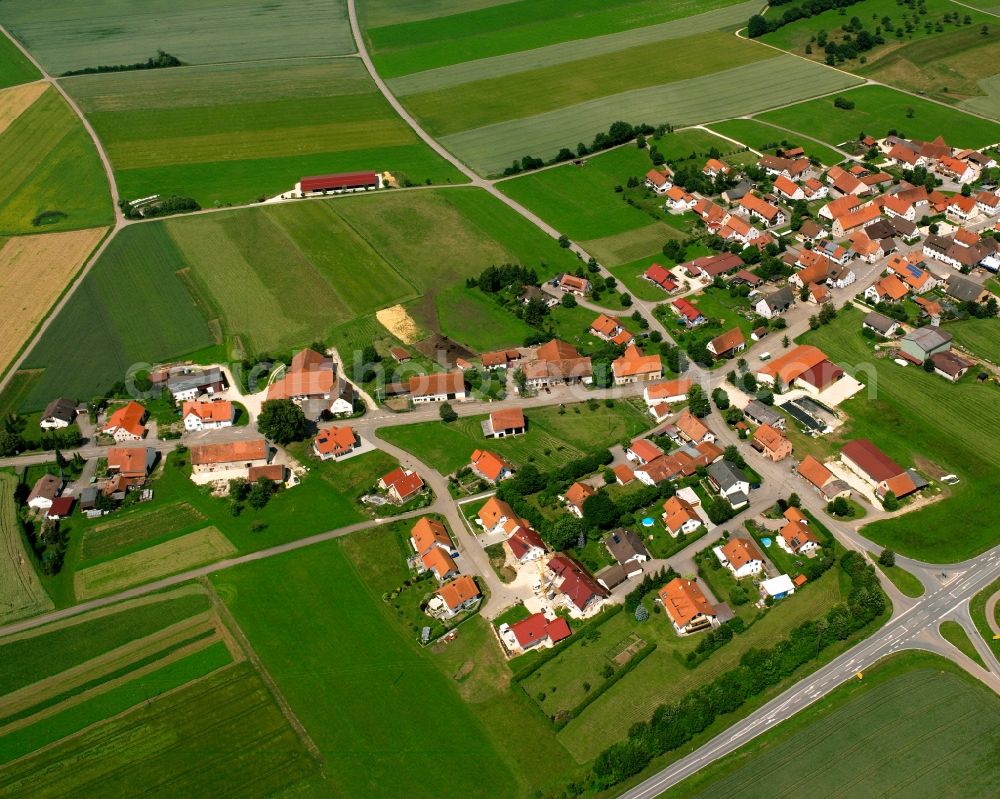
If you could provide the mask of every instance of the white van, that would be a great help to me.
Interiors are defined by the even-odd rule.
[[[768,352],[764,352],[759,355],[759,359],[761,362],[769,360],[771,358],[771,354]]]

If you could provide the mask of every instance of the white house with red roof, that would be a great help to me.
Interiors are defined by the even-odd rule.
[[[645,179],[645,185],[659,195],[663,194],[673,187],[672,179],[672,173],[668,168],[663,171],[656,169],[652,169],[647,172]]]
[[[548,648],[571,636],[571,629],[564,618],[557,616],[551,619],[539,612],[517,622],[501,624],[497,631],[506,650],[513,656],[535,649]]]
[[[188,401],[183,403],[182,414],[185,430],[190,431],[200,431],[212,429],[218,429],[232,426],[235,418],[235,410],[231,401],[224,400],[212,402],[206,402]]]

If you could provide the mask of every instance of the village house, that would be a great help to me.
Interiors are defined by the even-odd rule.
[[[673,185],[671,178],[672,174],[668,168],[663,171],[656,169],[652,169],[647,172],[645,179],[645,185],[659,195],[665,194]]]
[[[818,215],[832,222],[835,219],[860,209],[865,203],[860,198],[855,195],[847,195],[831,201],[825,205],[819,210]]]
[[[203,370],[186,367],[176,370],[172,370],[166,382],[167,388],[176,403],[195,400],[202,395],[213,395],[225,391],[228,387],[225,375],[219,367],[213,367]]]
[[[586,500],[592,496],[597,495],[597,490],[588,484],[580,482],[574,482],[567,490],[564,497],[565,504],[570,513],[571,513],[579,518],[583,518],[583,507]]]
[[[829,196],[829,189],[825,184],[813,176],[802,183],[803,192],[807,201],[817,201],[825,198]]]
[[[464,401],[469,398],[466,389],[463,375],[461,371],[424,375],[414,375],[409,378],[409,393],[414,404],[451,401]]]
[[[778,358],[765,364],[756,373],[758,380],[773,387],[778,377],[785,389],[797,387],[812,393],[821,392],[841,378],[844,374],[843,369],[831,363],[822,351],[811,345],[798,345]]]
[[[512,528],[504,544],[505,553],[512,562],[521,565],[538,560],[547,554],[547,547],[539,534],[529,525],[510,522],[506,525]]]
[[[678,577],[670,581],[658,591],[658,598],[671,621],[678,635],[687,635],[718,626],[717,614],[695,582]]]
[[[736,214],[727,214],[715,233],[725,241],[736,241],[746,246],[760,238],[761,232],[746,218]]]
[[[709,158],[702,170],[703,174],[709,177],[714,178],[720,175],[727,175],[731,172],[731,168],[724,162],[719,159],[713,158]]]
[[[908,287],[894,275],[890,274],[867,288],[864,294],[865,299],[874,304],[883,302],[888,303],[896,303],[903,299],[908,293]]]
[[[633,342],[627,346],[623,355],[612,362],[612,370],[615,384],[620,385],[661,379],[663,375],[661,357],[658,353],[650,355],[643,355]]]
[[[831,471],[811,455],[807,455],[796,467],[797,474],[812,485],[814,489],[828,501],[841,497],[850,497],[851,490],[848,484],[844,481],[835,477]]]
[[[66,428],[76,420],[77,412],[77,404],[71,400],[64,398],[55,398],[47,405],[39,421],[39,426],[44,430],[61,429]]]
[[[709,341],[706,347],[716,358],[729,358],[745,349],[746,343],[742,332],[740,328],[736,327],[716,337]]]
[[[489,498],[477,514],[478,521],[486,533],[495,534],[502,532],[506,532],[505,527],[508,523],[519,524],[530,528],[530,522],[518,518],[508,503],[494,496]]]
[[[221,479],[231,479],[235,477],[247,477],[251,467],[267,465],[271,452],[267,441],[261,438],[229,442],[198,445],[190,447],[190,454],[193,476],[206,475]]]
[[[615,480],[618,485],[628,485],[636,479],[634,472],[627,464],[620,464],[613,467],[612,470],[615,476]]]
[[[124,490],[133,485],[141,484],[151,472],[157,458],[157,451],[151,447],[113,447],[108,450],[106,464],[107,474],[115,483],[115,490]]]
[[[595,612],[608,594],[583,567],[564,554],[551,558],[546,567],[552,579],[558,581],[558,590],[572,615],[580,617]]]
[[[817,536],[803,524],[797,521],[790,521],[781,528],[777,537],[777,544],[784,551],[793,555],[806,555],[820,548]]]
[[[951,179],[961,185],[973,182],[979,178],[980,170],[978,166],[973,163],[953,157],[949,155],[945,155],[940,158],[937,163],[936,170],[938,174]]]
[[[875,495],[881,499],[890,491],[898,498],[903,498],[919,489],[912,475],[897,464],[868,439],[856,439],[846,443],[841,449],[840,459],[843,464],[869,486],[875,489]]]
[[[805,199],[805,193],[801,187],[783,175],[779,175],[774,179],[773,184],[774,190],[786,200],[791,201],[801,200]]]
[[[945,289],[947,294],[951,297],[962,302],[985,302],[990,293],[980,284],[959,275],[953,275],[948,278]]]
[[[683,298],[678,298],[671,303],[672,310],[679,316],[681,321],[686,327],[693,328],[706,322],[707,320],[700,310],[689,301]]]
[[[468,575],[462,575],[440,586],[435,592],[436,608],[430,602],[427,607],[442,618],[451,618],[466,610],[471,609],[481,598],[481,593],[473,578]]]
[[[762,167],[768,175],[775,176],[781,175],[792,180],[796,180],[803,176],[810,168],[810,161],[806,158],[799,158],[793,159],[765,154],[758,161],[758,166]]]
[[[648,281],[659,287],[667,293],[671,293],[675,291],[679,288],[679,284],[673,278],[668,270],[659,264],[653,263],[643,274],[643,278]]]
[[[518,654],[537,649],[548,648],[571,636],[572,632],[565,618],[558,616],[551,620],[539,612],[511,624],[501,624],[497,631],[505,647],[511,653]]]
[[[838,166],[832,166],[828,171],[826,177],[826,182],[843,195],[859,195],[868,193],[870,189],[857,177],[849,172]]]
[[[782,433],[769,425],[763,424],[756,429],[751,439],[751,446],[773,462],[778,462],[792,454],[792,444]]]
[[[512,349],[486,353],[481,356],[481,361],[483,368],[488,370],[499,369],[507,369],[513,364],[521,360],[522,356],[519,350]]]
[[[778,226],[784,224],[786,220],[785,213],[778,207],[753,194],[747,194],[740,201],[739,205],[753,217],[761,220],[768,226]]]
[[[888,338],[894,335],[899,329],[900,325],[897,321],[877,312],[874,311],[867,314],[862,323],[862,327],[872,331],[884,338]]]
[[[497,483],[512,476],[514,472],[514,468],[508,461],[489,451],[476,449],[472,454],[470,464],[473,473],[479,477],[493,484]]]
[[[38,511],[47,511],[52,507],[54,500],[58,497],[64,482],[57,476],[50,474],[44,474],[36,481],[26,500],[27,506]]]
[[[603,540],[603,544],[609,553],[624,570],[628,579],[641,574],[643,570],[642,565],[649,560],[649,553],[639,536],[630,530],[623,528],[617,528],[608,534]]]
[[[586,279],[572,274],[565,273],[557,276],[553,283],[555,287],[561,290],[565,293],[583,297],[590,293],[592,287],[590,281]]]
[[[946,214],[951,217],[962,222],[970,220],[978,215],[978,209],[975,198],[971,196],[956,195],[952,197],[946,210]]]
[[[1000,197],[995,192],[981,191],[976,196],[976,204],[980,213],[989,216],[996,215],[1000,210]]]
[[[593,375],[591,359],[582,355],[568,343],[554,339],[537,348],[534,359],[524,366],[525,382],[528,388],[536,389],[551,385],[581,383],[588,385],[592,383]]]
[[[53,499],[51,506],[45,511],[45,517],[47,520],[58,521],[68,518],[72,515],[73,508],[75,504],[75,498],[71,496],[60,496]]]
[[[692,503],[676,495],[666,500],[663,506],[662,520],[668,532],[675,538],[681,534],[688,535],[702,526],[703,522]]]
[[[643,394],[646,404],[651,407],[664,402],[669,403],[677,403],[686,400],[688,392],[693,384],[691,378],[681,378],[674,380],[658,383],[645,387]]]
[[[420,518],[411,529],[410,543],[419,558],[434,549],[439,549],[451,557],[457,557],[458,553],[454,546],[445,526],[442,522],[425,516]]]
[[[697,202],[696,198],[678,186],[673,186],[665,192],[667,199],[665,207],[670,213],[682,213],[693,209]]]
[[[755,312],[766,319],[771,319],[781,315],[791,307],[794,303],[794,294],[790,286],[785,286],[777,290],[763,296],[755,303],[754,308]]]
[[[880,216],[880,209],[876,204],[872,203],[855,210],[836,217],[833,221],[832,232],[835,238],[841,239],[845,238],[858,229],[862,229]]]
[[[440,584],[458,575],[460,570],[449,552],[439,547],[432,547],[418,557],[423,570],[432,573]]]
[[[862,230],[855,230],[849,237],[851,242],[850,253],[855,257],[866,263],[875,263],[879,260],[884,257],[885,253],[882,246],[879,241],[874,241]]]
[[[315,455],[323,461],[340,459],[355,451],[360,445],[360,439],[352,427],[346,426],[331,426],[321,430],[313,440],[312,448]]]
[[[626,457],[640,465],[644,465],[658,458],[664,454],[662,449],[648,439],[639,438],[632,441],[625,451]]]
[[[728,461],[722,460],[709,465],[707,470],[710,483],[720,496],[728,502],[733,509],[741,509],[749,504],[750,483],[743,471]]]
[[[947,379],[952,382],[957,382],[961,377],[965,375],[974,364],[961,357],[951,350],[933,354],[930,359],[934,369],[934,373]]]
[[[937,286],[937,280],[927,271],[916,264],[923,263],[922,253],[914,252],[907,255],[897,253],[890,257],[886,265],[886,273],[893,274],[905,284],[910,291],[919,294],[925,293]]]
[[[390,500],[398,504],[403,504],[413,498],[423,490],[425,484],[416,472],[399,467],[380,478],[377,486],[387,493]]]
[[[182,418],[185,430],[190,431],[200,431],[212,429],[218,429],[232,426],[235,419],[235,409],[232,403],[227,400],[209,402],[185,401],[182,408]]]
[[[750,539],[734,537],[723,545],[714,547],[713,552],[721,564],[730,571],[735,579],[741,579],[759,574],[764,570],[764,559],[754,543]]]
[[[590,329],[591,333],[601,340],[613,342],[623,347],[633,341],[633,335],[627,330],[623,326],[618,319],[601,313],[591,324]]]
[[[109,435],[117,442],[141,440],[145,435],[146,431],[144,423],[147,415],[146,409],[140,404],[134,401],[128,402],[111,413],[102,429],[103,433]]]
[[[524,434],[526,430],[526,422],[523,412],[519,407],[491,412],[488,418],[482,424],[484,436],[488,438],[503,438],[511,436]]]

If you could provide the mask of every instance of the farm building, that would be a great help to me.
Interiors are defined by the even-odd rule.
[[[318,176],[304,177],[295,185],[295,193],[300,197],[372,190],[381,188],[383,184],[381,176],[374,171],[332,174]]]

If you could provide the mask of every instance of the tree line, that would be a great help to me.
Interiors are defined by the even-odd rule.
[[[129,64],[109,65],[101,65],[94,67],[89,67],[63,72],[62,77],[91,74],[141,70],[158,69],[182,66],[183,62],[176,57],[159,49],[156,56],[148,58],[146,61]]]
[[[749,17],[747,33],[750,38],[757,38],[801,19],[813,17],[832,9],[848,8],[862,0],[806,0],[800,5],[791,7],[786,9],[781,16],[768,19],[759,14]],[[787,5],[793,0],[778,0],[769,4],[771,7]]]

